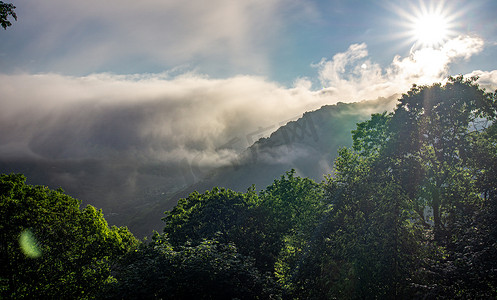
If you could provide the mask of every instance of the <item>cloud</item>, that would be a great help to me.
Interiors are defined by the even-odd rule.
[[[337,54],[330,60],[324,59],[315,66],[318,70],[321,83],[326,91],[338,94],[350,100],[368,99],[372,96],[386,96],[408,90],[412,84],[428,84],[441,81],[449,75],[449,69],[450,65],[462,59],[467,59],[483,50],[484,43],[481,38],[470,36],[459,36],[448,41],[439,47],[435,48],[428,47],[413,49],[407,57],[395,56],[389,66],[383,68],[378,64],[371,61],[368,57],[367,44],[352,44],[346,52]]]
[[[469,77],[476,76],[478,76],[478,83],[488,91],[493,91],[497,90],[497,70],[489,71],[476,70],[466,75]]]
[[[154,76],[150,75],[121,76],[106,74],[97,74],[84,77],[71,77],[54,74],[25,75],[0,75],[0,89],[4,95],[0,117],[2,127],[0,153],[5,153],[25,147],[23,152],[44,158],[57,159],[77,158],[82,159],[112,155],[139,156],[146,159],[175,160],[186,158],[191,160],[201,152],[215,154],[217,149],[234,138],[240,138],[239,142],[224,148],[239,151],[249,146],[245,136],[259,128],[274,127],[281,121],[300,116],[304,111],[316,108],[332,100],[302,87],[285,88],[258,77],[238,76],[226,79],[211,79],[197,74],[186,74],[169,79],[166,74]],[[204,159],[205,163],[214,163],[216,159]]]
[[[13,30],[11,38],[21,44],[11,44],[12,57],[20,56],[19,62],[30,70],[36,66],[35,71],[45,70],[73,74],[86,74],[100,70],[113,70],[124,73],[154,69],[161,70],[183,65],[191,65],[206,67],[210,70],[227,73],[231,70],[256,72],[257,70],[266,71],[268,55],[277,45],[279,31],[290,18],[309,13],[308,5],[298,0],[242,0],[238,1],[222,0],[203,1],[199,0],[186,1],[166,0],[123,1],[111,0],[103,2],[94,0],[82,1],[47,0],[16,4],[20,21]],[[32,61],[26,65],[26,59]]]

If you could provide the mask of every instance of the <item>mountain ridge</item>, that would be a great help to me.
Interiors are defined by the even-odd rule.
[[[372,113],[379,113],[393,110],[399,95],[393,95],[389,97],[350,103],[341,102],[331,105],[325,105],[316,110],[305,112],[301,117],[294,121],[290,121],[276,130],[267,137],[262,137],[224,166],[211,171],[202,178],[189,186],[158,202],[148,214],[138,214],[131,228],[141,228],[144,220],[154,220],[154,230],[159,230],[163,225],[161,218],[164,212],[172,208],[179,199],[187,197],[190,193],[196,191],[202,193],[215,187],[226,188],[241,192],[245,191],[253,185],[259,190],[264,189],[287,171],[295,169],[298,176],[311,178],[319,182],[323,180],[325,175],[332,173],[332,164],[340,147],[348,147],[352,145],[351,131],[355,128],[357,123],[367,120]],[[146,232],[145,228],[139,232]]]

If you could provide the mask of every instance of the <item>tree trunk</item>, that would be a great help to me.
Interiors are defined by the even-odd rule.
[[[434,192],[433,193],[432,205],[433,209],[434,231],[434,238],[437,242],[441,241],[442,236],[441,231],[442,227],[441,225],[440,198],[440,192],[438,188],[435,188]]]

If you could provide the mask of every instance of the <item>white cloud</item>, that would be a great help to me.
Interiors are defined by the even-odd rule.
[[[476,70],[466,75],[469,77],[476,76],[478,76],[478,82],[480,86],[484,87],[487,91],[492,92],[496,90],[497,90],[497,70],[489,71]]]
[[[279,122],[300,116],[304,112],[334,101],[330,97],[313,92],[305,87],[285,88],[258,77],[240,76],[224,79],[210,79],[204,76],[189,74],[170,78],[166,75],[118,76],[107,74],[97,74],[84,77],[71,77],[54,74],[25,75],[0,75],[0,90],[3,96],[0,117],[3,130],[0,136],[0,152],[4,153],[10,149],[19,149],[21,144],[38,156],[52,158],[84,158],[121,153],[163,160],[192,159],[202,152],[208,156],[216,154],[216,149],[237,137],[239,142],[226,146],[236,152],[249,146],[247,135],[261,128],[277,129]],[[202,160],[212,164],[217,158]],[[272,130],[267,130],[263,135],[269,135]],[[226,155],[226,148],[220,155]]]
[[[345,98],[352,100],[369,99],[380,96],[386,96],[407,91],[413,83],[420,84],[428,84],[441,81],[449,75],[449,66],[461,59],[468,59],[473,55],[479,53],[483,48],[484,43],[481,38],[468,36],[459,36],[436,48],[429,48],[413,49],[408,57],[395,56],[390,65],[384,68],[368,59],[367,44],[352,44],[346,52],[337,54],[330,60],[323,59],[317,66],[321,82],[325,89],[341,95]]]

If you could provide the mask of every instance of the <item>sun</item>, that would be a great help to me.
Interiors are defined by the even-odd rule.
[[[432,47],[437,46],[443,43],[450,35],[449,31],[450,27],[447,18],[441,14],[437,13],[428,13],[416,17],[416,20],[412,24],[412,29],[411,33],[416,42],[424,46]]]
[[[394,9],[399,19],[400,28],[404,28],[403,33],[399,35],[407,39],[407,43],[411,44],[415,48],[436,48],[442,45],[448,40],[457,34],[456,30],[457,24],[456,20],[462,12],[456,12],[442,0],[434,0],[430,2],[419,1],[417,4],[413,3],[407,8],[394,7]]]

